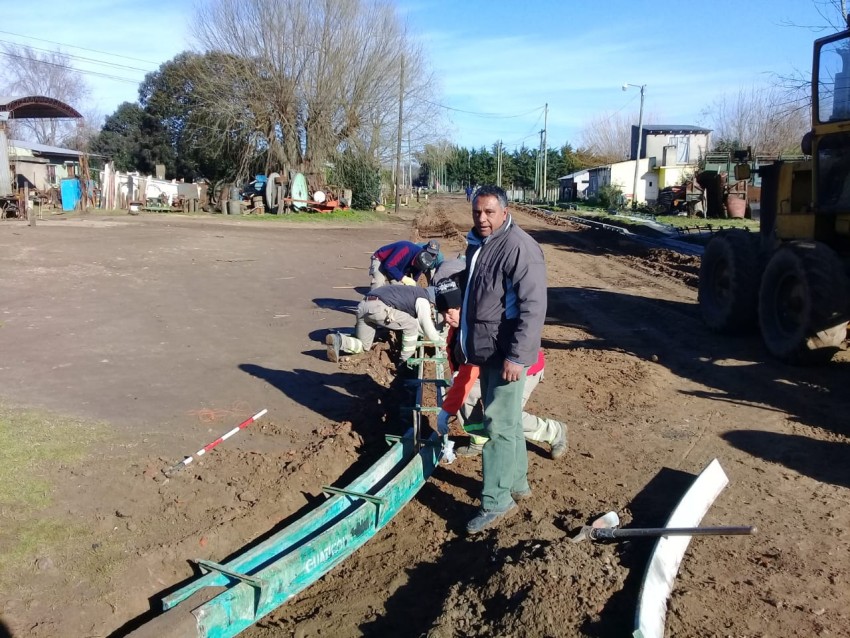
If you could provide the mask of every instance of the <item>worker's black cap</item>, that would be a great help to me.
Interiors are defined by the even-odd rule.
[[[450,279],[446,279],[438,283],[435,287],[435,304],[438,311],[443,312],[451,308],[461,308],[463,301],[463,296],[456,282]]]

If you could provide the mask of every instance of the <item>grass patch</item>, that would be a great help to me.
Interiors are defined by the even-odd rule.
[[[37,411],[10,409],[0,405],[0,506],[11,506],[28,509],[45,507],[50,501],[51,486],[43,475],[48,468],[81,458],[89,445],[103,436],[102,427]]]
[[[626,228],[638,234],[659,235],[658,231],[653,231],[649,225],[640,220],[645,219],[646,221],[673,227],[670,229],[703,228],[710,226],[712,230],[717,230],[731,228],[744,228],[757,232],[759,228],[758,220],[735,218],[719,219],[710,219],[671,215],[653,215],[631,214],[628,210],[618,214],[612,214],[601,208],[586,206],[579,204],[577,211],[568,211],[556,210],[556,214],[567,215],[575,215]]]
[[[251,215],[238,216],[234,218],[246,221],[269,221],[293,223],[316,222],[323,223],[330,222],[363,223],[386,221],[391,218],[386,214],[373,211],[349,210],[338,210],[326,213],[304,212],[293,212],[279,215],[275,214]]]
[[[56,555],[71,542],[87,533],[82,527],[71,525],[65,520],[44,516],[42,511],[51,504],[57,471],[62,465],[79,461],[93,442],[105,437],[103,426],[40,411],[13,409],[0,405],[0,516],[3,522],[0,526],[0,555],[4,556],[0,568],[0,582],[7,582],[43,553]]]

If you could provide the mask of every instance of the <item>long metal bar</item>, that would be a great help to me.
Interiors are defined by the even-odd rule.
[[[304,589],[341,562],[369,539],[395,515],[416,493],[438,463],[440,451],[425,445],[378,494],[386,500],[388,506],[382,509],[377,524],[372,508],[362,506],[362,502],[355,504],[355,508],[320,534],[315,535],[296,550],[256,572],[255,576],[272,584],[264,602],[254,612],[255,590],[249,585],[241,582],[192,611],[197,621],[198,635],[213,638],[224,638],[236,635]]]
[[[756,533],[757,528],[750,526],[728,526],[726,527],[701,527],[679,528],[592,528],[588,530],[588,536],[594,540],[613,540],[631,538],[678,536],[732,535],[750,535]]]
[[[344,515],[353,505],[345,497],[335,496],[326,501],[297,521],[280,531],[263,543],[239,555],[227,563],[228,568],[244,573],[249,573],[272,560],[294,551],[313,535],[321,532],[328,527],[330,522]],[[350,491],[367,492],[374,489],[385,476],[404,460],[405,452],[405,445],[393,445],[373,466],[347,486]],[[210,574],[189,583],[163,599],[163,609],[168,610],[191,596],[204,587],[224,586],[228,584],[228,578],[215,574]],[[408,444],[407,449],[409,455],[412,450],[412,445]]]
[[[133,633],[132,636],[190,636],[225,638],[237,635],[311,584],[342,561],[386,525],[419,490],[438,464],[443,452],[443,440],[434,432],[424,441],[411,429],[404,437],[386,437],[392,444],[389,450],[363,474],[345,488],[325,487],[324,491],[334,495],[314,510],[257,546],[246,551],[224,564],[196,560],[204,574],[163,599],[162,604],[167,613]],[[416,424],[421,418],[421,413],[435,408],[421,405],[425,383],[434,383],[438,405],[442,404],[446,383],[441,358],[421,357],[416,402],[411,420]],[[423,379],[424,360],[434,360],[437,379]],[[171,615],[173,623],[161,622]]]

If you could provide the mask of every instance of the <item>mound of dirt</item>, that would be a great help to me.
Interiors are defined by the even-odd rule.
[[[477,573],[468,581],[456,584],[451,589],[439,616],[428,634],[429,638],[452,638],[466,636],[580,636],[588,625],[597,622],[612,593],[621,590],[628,573],[618,562],[611,546],[572,543],[565,537],[556,540],[523,541],[513,547],[496,551],[491,558],[495,571],[487,570]]]

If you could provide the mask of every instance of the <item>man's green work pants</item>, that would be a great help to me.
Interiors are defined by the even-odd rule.
[[[511,493],[524,492],[529,489],[527,478],[528,460],[525,440],[522,427],[523,392],[526,379],[525,371],[518,381],[508,382],[501,379],[502,367],[482,366],[480,370],[480,378],[485,429],[489,438],[483,449],[483,484],[481,504],[483,510],[494,511],[504,511],[513,503]]]

